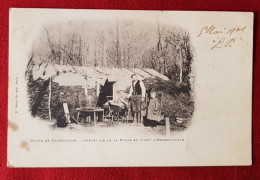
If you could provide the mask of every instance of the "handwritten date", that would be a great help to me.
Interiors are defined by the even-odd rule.
[[[213,25],[211,26],[206,26],[202,27],[197,37],[205,36],[206,35],[214,37],[213,44],[210,49],[211,50],[218,48],[232,47],[234,43],[238,43],[238,40],[241,40],[242,38],[238,36],[247,28],[247,26],[230,28],[221,28],[223,29],[217,28]],[[236,37],[233,36],[235,35]]]

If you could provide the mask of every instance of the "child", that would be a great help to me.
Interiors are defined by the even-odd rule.
[[[147,119],[149,122],[150,127],[154,129],[155,129],[158,124],[158,121],[160,121],[161,111],[159,100],[156,97],[156,92],[152,90],[150,93],[151,98],[150,99],[147,109]]]

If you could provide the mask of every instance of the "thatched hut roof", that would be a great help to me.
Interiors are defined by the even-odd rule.
[[[126,79],[131,80],[131,75],[135,73],[139,79],[154,78],[158,77],[164,80],[170,80],[166,76],[160,73],[153,69],[145,68],[126,68],[92,67],[73,66],[67,65],[61,65],[49,63],[42,63],[42,64],[34,66],[32,72],[34,80],[40,79],[48,80],[51,76],[56,78],[52,79],[60,84],[75,86],[76,85],[83,85],[84,82],[84,78],[87,78],[89,80],[97,81],[99,78],[100,84],[104,84],[105,81],[114,82],[118,81],[122,79]]]

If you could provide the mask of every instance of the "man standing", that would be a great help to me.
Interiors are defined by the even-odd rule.
[[[145,88],[144,84],[141,80],[137,80],[137,76],[138,75],[134,74],[130,77],[132,78],[132,82],[129,93],[127,97],[130,98],[131,96],[131,106],[133,114],[134,121],[133,122],[134,124],[139,123],[141,123],[141,103],[144,102],[145,98]]]

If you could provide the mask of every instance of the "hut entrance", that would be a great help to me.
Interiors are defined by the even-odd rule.
[[[113,86],[114,82],[108,82],[108,81],[107,79],[103,87],[102,85],[101,87],[98,101],[98,106],[101,107],[109,100],[112,100],[113,98]]]

